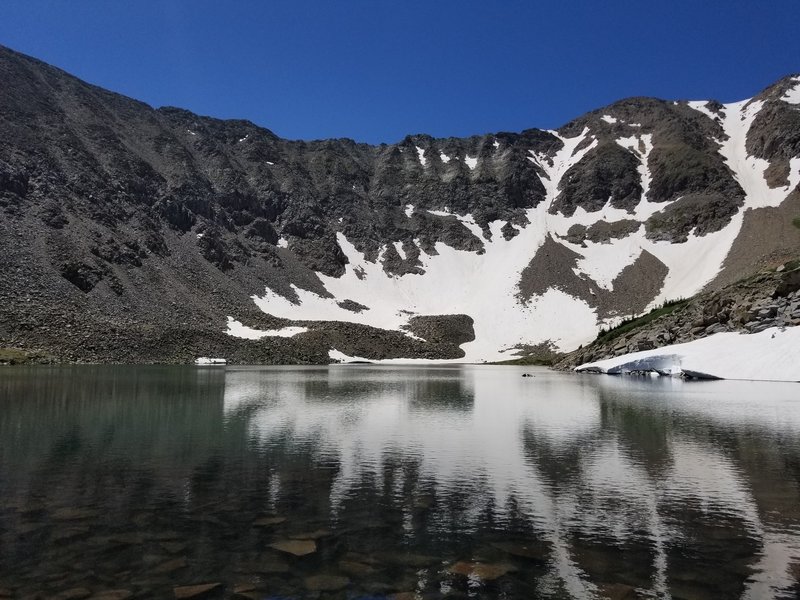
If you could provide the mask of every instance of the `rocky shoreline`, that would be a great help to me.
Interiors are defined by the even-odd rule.
[[[599,336],[597,340],[565,356],[553,366],[560,370],[570,370],[581,364],[608,359],[632,353],[700,339],[717,333],[732,332],[751,334],[758,333],[772,327],[792,327],[800,325],[800,261],[794,260],[779,266],[776,270],[763,272],[718,290],[702,293],[688,300],[676,302],[672,307],[665,307],[665,313],[651,320],[645,315]]]

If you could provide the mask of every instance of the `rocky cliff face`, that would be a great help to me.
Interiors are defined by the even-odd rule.
[[[412,135],[396,144],[373,146],[347,140],[289,141],[246,121],[220,121],[173,108],[157,109],[87,84],[34,59],[0,47],[0,345],[46,349],[66,360],[185,361],[207,353],[245,362],[328,362],[330,356],[488,360],[507,358],[518,348],[546,343],[567,351],[594,337],[599,326],[666,300],[724,284],[767,262],[780,260],[800,250],[800,232],[790,224],[800,210],[800,77],[787,77],[749,101],[729,105],[633,98],[588,114],[555,131],[530,130],[457,139]]]

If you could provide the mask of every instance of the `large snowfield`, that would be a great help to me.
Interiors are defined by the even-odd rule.
[[[628,354],[605,360],[580,365],[576,371],[596,371],[612,374],[622,374],[633,371],[658,371],[666,375],[692,374],[722,379],[731,379],[800,382],[800,326],[785,329],[771,328],[755,334],[720,333],[689,342]]]
[[[484,242],[484,254],[458,250],[438,242],[435,255],[419,252],[424,274],[389,275],[382,269],[383,252],[375,262],[367,260],[341,232],[337,240],[348,261],[343,277],[318,276],[333,298],[325,298],[304,289],[294,288],[299,301],[295,303],[269,289],[253,300],[265,313],[295,321],[324,320],[359,323],[407,333],[403,327],[413,315],[467,314],[474,319],[475,341],[461,345],[466,354],[461,363],[512,359],[515,345],[551,342],[558,350],[569,351],[592,340],[601,326],[615,324],[613,319],[602,321],[588,303],[554,287],[526,301],[519,298],[520,275],[549,236],[582,256],[574,272],[613,293],[613,280],[646,250],[669,268],[662,288],[648,308],[673,299],[691,297],[717,276],[740,231],[746,210],[779,205],[800,182],[800,158],[791,159],[788,186],[770,189],[764,177],[768,162],[748,155],[745,147],[747,132],[764,103],[756,100],[726,104],[718,114],[710,111],[704,102],[689,102],[689,106],[719,122],[728,138],[720,141],[720,152],[745,192],[745,204],[724,229],[701,236],[691,233],[684,244],[646,239],[644,221],[667,205],[646,201],[652,175],[647,162],[653,146],[651,134],[637,133],[638,124],[629,124],[633,135],[616,140],[637,158],[643,193],[639,205],[631,212],[611,207],[610,202],[597,213],[578,208],[571,217],[549,213],[565,173],[598,144],[588,128],[571,139],[552,132],[563,141],[563,148],[550,158],[530,152],[529,160],[541,168],[546,200],[526,213],[528,222],[513,239],[505,240],[501,232],[504,221],[490,223],[491,236],[486,236],[469,214],[459,215],[444,211],[429,211],[437,215],[458,220]],[[574,223],[588,226],[601,221],[611,222],[623,219],[640,221],[639,229],[626,237],[602,243],[569,244],[563,237]],[[263,333],[244,326],[230,317],[228,334],[249,338],[300,333],[303,327]],[[349,299],[369,308],[359,313],[350,312],[337,304]],[[785,94],[784,101],[797,104],[800,79],[797,86]],[[421,167],[427,168],[426,149],[416,148]],[[465,157],[467,165],[474,170],[479,158]],[[409,219],[417,209],[411,204],[404,208]],[[493,152],[502,153],[505,149],[496,141]],[[404,257],[400,243],[392,242]]]

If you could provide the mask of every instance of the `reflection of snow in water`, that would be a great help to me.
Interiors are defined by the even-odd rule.
[[[609,440],[584,460],[585,486],[593,491],[592,498],[593,504],[588,511],[584,507],[582,527],[589,532],[599,531],[621,543],[638,529],[644,529],[650,532],[654,553],[653,570],[653,588],[659,597],[667,596],[667,558],[665,550],[668,534],[658,511],[659,492],[642,467],[623,453],[615,440]],[[615,498],[640,509],[638,514],[631,511],[618,511],[611,520],[601,504],[603,498]],[[619,493],[624,489],[624,497]]]
[[[289,432],[293,440],[315,440],[323,453],[335,455],[341,465],[334,489],[334,506],[346,496],[348,490],[366,472],[380,472],[386,453],[394,453],[420,461],[422,472],[445,488],[459,488],[479,477],[493,495],[494,505],[504,507],[512,495],[529,493],[528,481],[520,478],[527,466],[520,435],[521,427],[527,426],[545,438],[556,441],[585,432],[590,433],[598,427],[599,412],[594,398],[563,394],[557,405],[537,400],[534,388],[521,378],[509,379],[502,370],[497,377],[475,377],[472,370],[461,380],[459,368],[438,370],[441,375],[419,384],[416,369],[407,369],[408,376],[391,381],[358,377],[352,390],[346,390],[350,401],[320,402],[320,385],[309,391],[300,381],[286,383],[284,378],[253,381],[252,372],[229,371],[226,381],[225,405],[228,412],[252,402],[262,407],[251,419],[252,432],[264,440]],[[322,386],[333,399],[338,385],[347,386],[347,381],[337,381],[348,368],[331,369]],[[440,402],[429,396],[441,392],[461,395],[452,399],[474,398],[467,407]],[[558,384],[554,381],[547,394],[558,394]],[[439,387],[427,392],[424,385]]]
[[[761,541],[763,548],[756,574],[749,579],[747,597],[762,597],[792,584],[786,570],[800,555],[800,537],[794,532],[771,533],[763,523],[746,478],[721,448],[682,432],[669,435],[664,467],[656,477],[619,445],[617,432],[603,423],[600,410],[602,394],[621,397],[620,404],[641,402],[636,395],[647,395],[648,409],[674,411],[687,420],[782,430],[774,411],[754,409],[752,402],[742,403],[726,382],[689,387],[667,381],[655,385],[601,377],[588,379],[539,371],[535,379],[521,379],[519,370],[486,367],[418,368],[394,369],[336,367],[311,371],[281,371],[281,377],[272,377],[269,370],[229,370],[226,375],[225,413],[248,410],[252,434],[265,442],[284,439],[316,445],[321,458],[335,459],[340,466],[329,498],[335,515],[341,504],[357,492],[366,474],[381,474],[388,456],[412,462],[419,468],[418,481],[433,481],[442,493],[467,491],[470,504],[464,515],[463,527],[474,527],[488,502],[501,520],[513,504],[552,546],[551,565],[567,591],[575,597],[590,597],[597,592],[571,553],[570,533],[579,530],[590,536],[600,534],[621,544],[636,531],[647,531],[653,548],[652,592],[661,597],[668,595],[666,545],[680,542],[681,533],[666,525],[660,513],[668,503],[692,501],[706,511],[721,511],[741,521],[748,535]],[[580,457],[580,477],[555,482],[539,459],[531,456],[525,440],[532,437],[536,446],[556,458],[574,450]],[[777,387],[770,403],[780,406],[784,421],[800,418],[800,405],[790,403],[795,389]],[[627,507],[610,518],[603,502],[613,497]],[[408,537],[414,537],[410,508],[406,507],[401,524]],[[404,476],[395,478],[394,497],[402,504]],[[692,404],[674,396],[675,389],[687,392]]]

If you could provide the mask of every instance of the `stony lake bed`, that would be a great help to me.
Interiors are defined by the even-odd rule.
[[[797,384],[574,375],[530,367],[488,366],[349,366],[319,367],[178,367],[68,366],[7,367],[0,371],[0,598],[395,598],[796,598],[800,592],[800,396]]]

